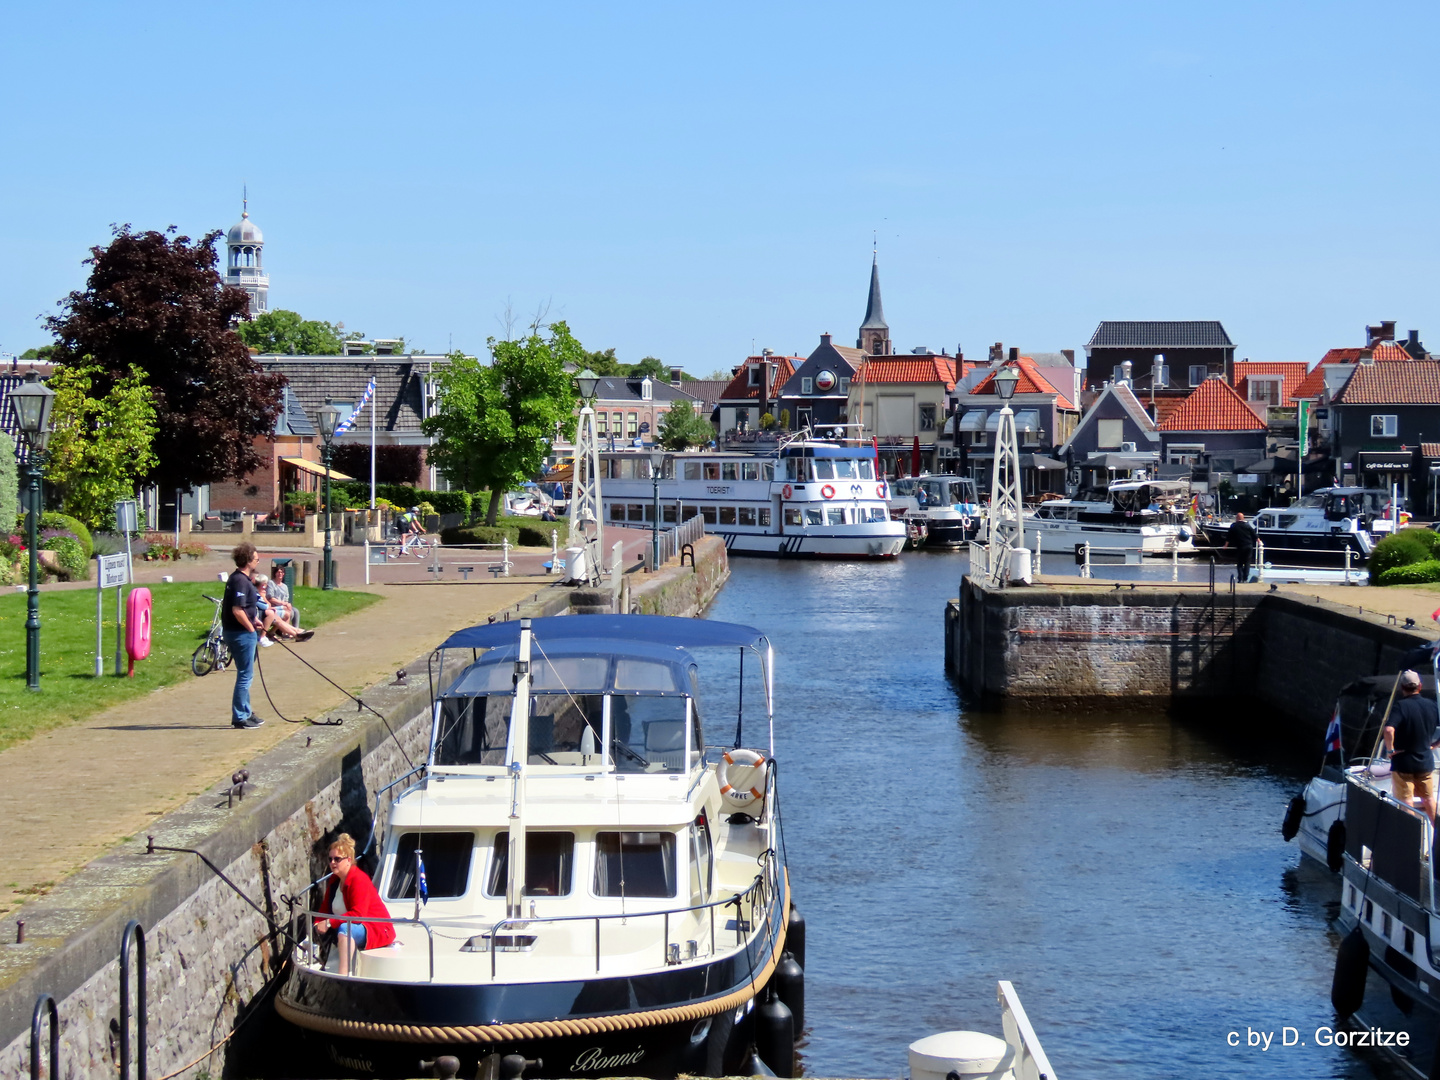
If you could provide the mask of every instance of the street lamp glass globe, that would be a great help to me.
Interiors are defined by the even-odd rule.
[[[1008,402],[1013,396],[1020,375],[1013,368],[1005,367],[993,377],[997,392],[1001,399]]]
[[[40,381],[39,373],[33,370],[28,371],[23,382],[9,394],[20,428],[33,445],[37,436],[48,435],[50,413],[55,394]]]
[[[340,410],[327,399],[326,403],[317,410],[317,421],[321,435],[327,442],[333,437],[338,426]]]
[[[585,401],[591,401],[595,396],[599,378],[592,370],[585,368],[574,378],[581,398]]]
[[[660,477],[663,469],[666,453],[660,449],[651,450],[647,455],[651,468],[651,476],[655,478]]]

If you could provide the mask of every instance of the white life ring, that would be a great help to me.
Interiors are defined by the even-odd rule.
[[[767,764],[764,755],[758,751],[747,749],[734,749],[724,753],[717,767],[717,774],[722,800],[739,809],[744,809],[763,799],[765,794]],[[733,765],[741,775],[735,778],[747,787],[739,787],[731,783],[730,771]]]
[[[782,490],[783,497],[787,500],[791,499],[793,495],[793,489],[791,485],[787,483],[784,486]]]
[[[887,487],[884,482],[877,484],[876,493],[878,498],[885,499],[887,496]]]
[[[822,487],[821,492],[824,499],[832,499],[835,494],[835,488],[831,485],[827,484]]]

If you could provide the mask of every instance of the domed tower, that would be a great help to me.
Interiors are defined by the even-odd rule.
[[[242,203],[242,218],[227,233],[227,259],[224,279],[226,284],[244,290],[250,297],[249,311],[252,316],[268,311],[268,276],[263,269],[262,255],[264,243],[262,231],[248,217],[248,197]]]

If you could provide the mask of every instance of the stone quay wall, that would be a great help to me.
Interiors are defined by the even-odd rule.
[[[631,613],[691,617],[699,617],[713,600],[729,576],[728,557],[724,540],[716,536],[705,536],[694,545],[694,565],[680,566],[677,560],[670,560],[657,572],[648,575],[637,573],[627,575],[626,585],[629,603],[621,608]]]
[[[1359,677],[1396,671],[1406,651],[1427,640],[1421,635],[1335,604],[1286,594],[1142,586],[1105,589],[1092,586],[992,589],[967,577],[945,611],[946,654],[951,672],[970,699],[1051,705],[1123,699],[1158,702],[1230,698],[1256,700],[1276,712],[1323,733],[1340,688]]]

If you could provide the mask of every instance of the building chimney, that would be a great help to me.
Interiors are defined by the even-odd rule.
[[[1019,356],[1018,347],[1011,347],[1009,350],[1009,361],[1014,362],[1018,362]]]
[[[829,333],[822,333],[820,336],[820,344],[823,346],[830,346],[832,343],[832,335]]]
[[[989,349],[988,361],[993,362],[1001,361],[1004,357],[1004,348],[1002,342],[995,342]]]
[[[1075,362],[1075,349],[1060,349],[1061,354],[1065,356],[1071,365],[1073,366]]]
[[[680,387],[682,383],[682,369],[678,367],[670,367],[670,383],[672,387]]]
[[[1408,343],[1412,346],[1418,346],[1419,343],[1418,338],[1418,330],[1413,329],[1408,332]]]
[[[1124,360],[1121,365],[1121,382],[1126,386],[1132,385],[1132,371],[1133,365],[1131,360]]]

